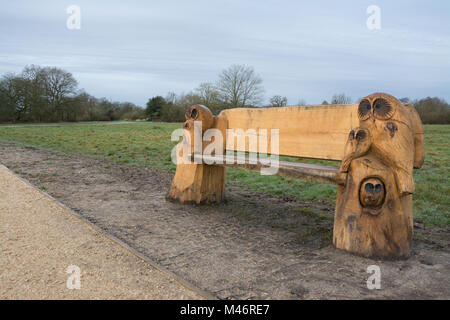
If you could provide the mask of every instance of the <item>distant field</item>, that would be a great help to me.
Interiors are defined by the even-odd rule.
[[[150,166],[173,172],[175,168],[171,161],[170,152],[175,143],[170,141],[170,136],[173,130],[181,127],[180,123],[163,123],[141,122],[128,123],[120,122],[120,126],[109,123],[48,125],[38,125],[0,126],[0,140],[22,142],[26,144],[42,148],[54,149],[76,153],[98,156],[116,162],[134,164],[141,166]],[[414,211],[416,221],[422,222],[427,226],[450,226],[450,125],[425,125],[426,157],[423,168],[415,171],[416,191],[414,197]],[[262,176],[257,173],[234,169],[227,169],[227,183],[238,183],[259,192],[294,196],[300,200],[316,201],[333,206],[337,191],[335,186],[275,176]],[[313,163],[325,163],[337,166],[338,162],[329,162],[288,158],[292,160]]]

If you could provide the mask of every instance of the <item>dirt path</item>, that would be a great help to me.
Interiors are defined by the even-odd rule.
[[[199,295],[179,284],[166,274],[154,268],[128,250],[109,239],[72,214],[65,208],[16,176],[3,166],[0,167],[0,299],[200,299]],[[80,270],[79,286],[74,277],[69,280],[70,276],[76,276],[76,266]],[[66,287],[68,279],[70,288]]]
[[[172,175],[152,169],[119,165],[88,157],[26,147],[9,143],[0,143],[0,161],[80,214],[93,223],[181,277],[220,298],[280,299],[393,298],[450,298],[450,260],[448,230],[434,230],[417,229],[412,257],[406,261],[378,261],[362,258],[335,250],[330,244],[332,208],[315,203],[301,203],[289,198],[263,195],[246,191],[237,187],[227,186],[227,201],[219,205],[195,206],[175,204],[164,200]],[[376,264],[381,267],[381,290],[368,290],[366,283],[368,277],[367,266]]]

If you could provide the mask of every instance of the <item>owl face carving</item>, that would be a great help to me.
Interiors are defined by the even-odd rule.
[[[358,107],[358,116],[361,128],[369,130],[372,136],[372,143],[371,147],[374,153],[385,163],[394,169],[398,187],[401,195],[414,192],[413,170],[414,154],[414,142],[413,127],[408,109],[404,106],[394,97],[388,94],[382,93],[374,93],[362,99]]]
[[[394,97],[387,94],[380,93],[376,93],[366,97],[362,99],[358,107],[358,116],[361,122],[370,119],[373,121],[380,120],[386,121],[392,118],[399,106],[402,107],[401,103],[396,99]]]
[[[385,192],[385,187],[383,182],[379,178],[373,177],[366,178],[361,184],[359,193],[360,201],[363,208],[363,211],[372,215],[379,215],[381,207],[384,201],[386,193]]]

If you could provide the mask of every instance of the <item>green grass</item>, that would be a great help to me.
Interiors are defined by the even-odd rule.
[[[34,146],[102,157],[115,162],[135,164],[141,166],[150,166],[173,172],[175,168],[171,161],[170,153],[176,142],[170,141],[170,136],[173,130],[181,127],[180,123],[163,123],[142,122],[116,125],[88,124],[75,124],[56,126],[38,126],[0,127],[0,140],[9,141],[17,141]],[[415,171],[416,191],[414,197],[414,206],[415,220],[423,223],[427,226],[450,226],[450,189],[449,184],[450,168],[450,125],[425,125],[426,157],[423,168]],[[234,169],[227,169],[227,182],[243,185],[252,190],[263,193],[294,196],[301,201],[314,201],[333,206],[336,195],[336,186],[310,182],[297,179],[274,176],[262,176],[257,173]],[[324,164],[338,166],[337,162],[282,157],[285,160]]]
[[[113,125],[88,125],[84,124],[76,125],[72,124],[59,126],[42,126],[0,127],[0,139],[3,140],[24,142],[25,144],[44,148],[53,149],[98,156],[120,163],[132,163],[144,166],[150,166],[174,171],[174,166],[171,162],[170,152],[175,142],[170,141],[171,132],[175,129],[180,128],[180,124],[176,124],[144,122],[140,123]]]

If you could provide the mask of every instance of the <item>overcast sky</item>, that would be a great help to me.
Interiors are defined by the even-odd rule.
[[[344,92],[354,100],[374,92],[382,91],[401,97],[419,98],[429,96],[438,96],[450,101],[450,0],[436,1],[298,1],[238,0],[234,1],[204,0],[175,1],[171,0],[129,1],[34,0],[24,1],[0,0],[0,74],[21,71],[25,65],[57,66],[73,73],[79,83],[79,87],[96,96],[121,101],[129,101],[144,106],[149,97],[173,91],[177,93],[187,92],[197,87],[200,82],[215,82],[221,70],[232,64],[246,64],[254,67],[263,80],[266,102],[275,94],[286,96],[291,105],[303,99],[310,104],[319,103],[337,93]],[[74,4],[81,8],[81,29],[72,31],[66,27],[67,7]],[[377,5],[381,10],[381,30],[369,30],[365,24],[369,16],[366,12],[368,5]]]

